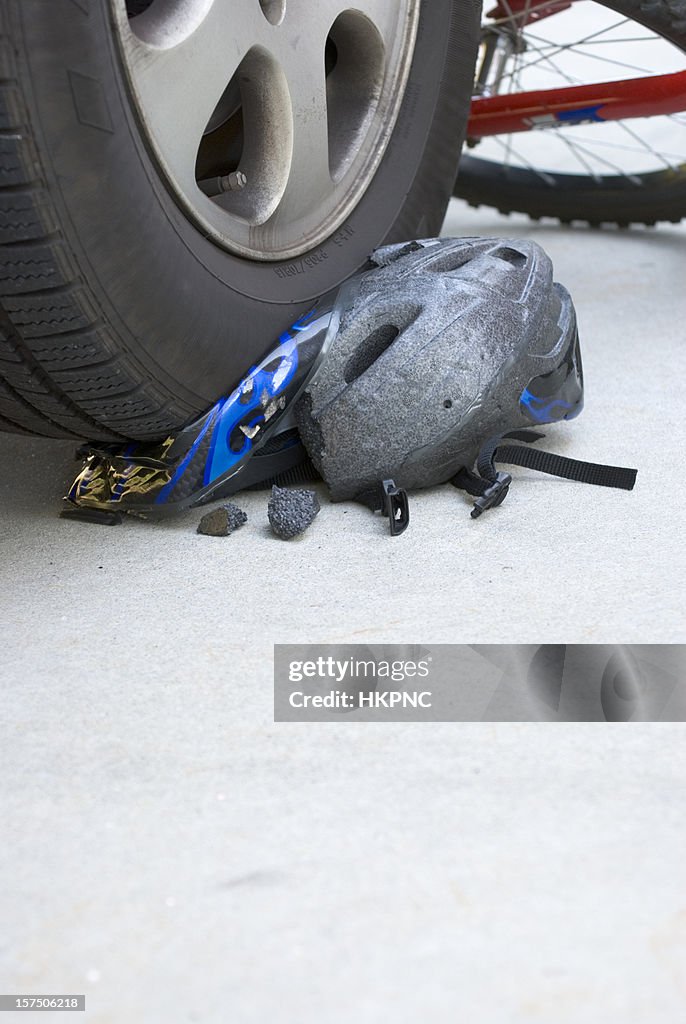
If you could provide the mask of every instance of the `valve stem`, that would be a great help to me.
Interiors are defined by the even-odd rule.
[[[198,181],[198,186],[204,194],[211,198],[218,196],[226,192],[237,191],[243,189],[247,184],[247,177],[243,171],[235,170],[226,175],[209,178]]]

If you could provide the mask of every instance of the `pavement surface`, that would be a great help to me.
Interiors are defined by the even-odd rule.
[[[519,470],[506,504],[480,521],[470,520],[468,499],[447,487],[412,497],[412,527],[395,540],[364,507],[328,505],[302,539],[282,543],[268,532],[265,494],[239,496],[250,522],[229,539],[197,536],[198,511],[159,526],[133,520],[113,529],[59,520],[60,499],[74,473],[73,444],[4,436],[0,439],[2,618],[2,793],[0,988],[6,992],[86,992],[88,1023],[375,1021],[573,1022],[676,1024],[685,1018],[684,743],[680,725],[278,725],[272,722],[272,645],[276,642],[667,643],[684,641],[683,385],[684,374],[684,228],[603,231],[530,224],[452,204],[444,233],[531,236],[546,247],[578,306],[588,401],[578,421],[548,430],[548,448],[573,457],[639,468],[633,493],[592,488]]]

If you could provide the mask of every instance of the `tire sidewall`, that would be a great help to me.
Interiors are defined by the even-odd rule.
[[[351,216],[321,245],[295,260],[259,263],[230,254],[205,237],[177,205],[145,144],[130,97],[107,2],[97,0],[10,0],[23,44],[22,79],[45,176],[75,273],[110,334],[112,347],[139,362],[142,371],[198,411],[248,370],[275,338],[313,299],[337,286],[359,268],[376,245],[438,230],[461,142],[456,109],[465,107],[465,97],[455,95],[456,45],[466,64],[476,44],[476,17],[472,3],[437,0],[422,5],[415,55],[396,127],[376,176]],[[457,119],[455,138],[446,138],[448,116]],[[468,87],[473,70],[461,71]]]

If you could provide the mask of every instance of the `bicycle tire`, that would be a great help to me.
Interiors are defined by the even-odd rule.
[[[660,170],[632,176],[640,180],[640,184],[620,175],[604,175],[598,180],[584,174],[567,174],[545,171],[545,177],[534,170],[508,166],[463,153],[453,194],[473,207],[490,206],[504,214],[523,213],[536,220],[546,217],[556,219],[563,223],[584,222],[590,225],[613,224],[623,227],[638,224],[653,226],[659,222],[679,223],[686,215],[686,162],[674,170]],[[640,24],[686,52],[686,0],[616,0],[602,5]]]

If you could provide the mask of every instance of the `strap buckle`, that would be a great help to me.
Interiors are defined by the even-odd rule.
[[[503,502],[508,492],[512,479],[509,474],[502,472],[497,472],[495,480],[484,490],[483,494],[476,499],[474,506],[471,512],[471,518],[478,518],[486,510],[490,508],[496,507]]]
[[[389,527],[391,536],[402,534],[409,524],[409,503],[407,493],[404,489],[397,487],[393,479],[389,479],[381,481],[382,506],[382,514],[389,518]]]

